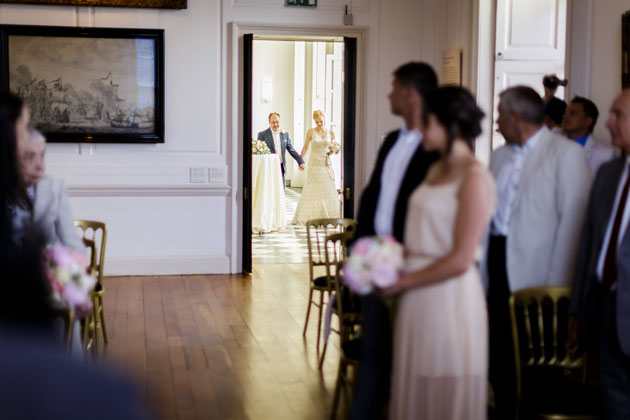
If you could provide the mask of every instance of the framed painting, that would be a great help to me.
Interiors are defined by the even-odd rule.
[[[146,29],[93,28],[38,26],[0,25],[0,83],[21,97],[30,110],[32,124],[44,132],[49,142],[151,143],[164,143],[164,30]]]
[[[145,8],[183,9],[187,9],[187,0],[0,0],[0,3],[29,4],[46,5],[86,6],[120,7]]]

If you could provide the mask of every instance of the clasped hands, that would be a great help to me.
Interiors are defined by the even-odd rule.
[[[299,170],[302,171],[305,169],[305,164],[303,163],[299,165]]]

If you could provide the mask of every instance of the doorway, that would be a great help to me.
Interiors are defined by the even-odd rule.
[[[242,270],[250,273],[252,263],[307,263],[308,257],[304,220],[294,220],[295,211],[301,199],[305,183],[313,181],[308,181],[309,166],[315,168],[311,159],[312,146],[304,150],[307,131],[314,127],[313,112],[323,112],[323,132],[329,133],[328,142],[339,146],[339,153],[330,153],[326,159],[327,170],[330,175],[329,183],[338,207],[332,215],[346,217],[354,217],[354,169],[356,74],[356,38],[318,37],[259,36],[246,34],[244,38],[243,101],[243,188],[244,192]],[[283,175],[280,188],[269,188],[269,170],[261,171],[261,163],[276,157],[252,155],[252,142],[260,139],[274,153],[270,117],[279,119],[282,141],[290,141],[295,153],[285,152],[285,164],[283,170],[273,170]],[[296,154],[302,154],[307,168],[302,172]],[[307,204],[308,193],[301,207],[317,203]],[[278,153],[278,164],[283,157]],[[271,178],[280,178],[276,173]]]

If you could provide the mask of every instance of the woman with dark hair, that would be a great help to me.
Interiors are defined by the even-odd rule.
[[[4,325],[49,327],[53,315],[50,303],[50,292],[43,272],[42,257],[43,242],[34,233],[25,236],[26,227],[29,223],[32,205],[20,182],[17,155],[17,141],[28,135],[29,113],[19,97],[7,91],[0,90],[0,277],[4,288],[0,296],[0,322]]]
[[[382,291],[385,296],[401,294],[395,323],[392,392],[390,419],[480,420],[486,418],[487,359],[487,318],[483,287],[474,261],[480,253],[481,239],[494,210],[496,199],[494,182],[490,173],[474,158],[473,141],[481,132],[480,122],[484,115],[468,91],[457,87],[443,87],[425,97],[425,127],[423,144],[426,150],[439,152],[440,158],[430,169],[425,180],[410,196],[404,243],[406,253],[405,270],[395,285]]]

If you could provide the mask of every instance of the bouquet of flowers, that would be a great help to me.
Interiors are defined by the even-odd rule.
[[[45,266],[46,276],[51,286],[53,300],[59,303],[67,305],[74,310],[79,315],[88,313],[92,305],[90,297],[90,292],[94,287],[97,280],[86,271],[89,265],[88,257],[85,254],[71,250],[61,245],[55,245],[48,248],[45,253]]]
[[[374,236],[372,237],[364,237],[358,240],[352,249],[351,254],[344,265],[344,281],[352,291],[359,295],[369,294],[376,287],[389,287],[397,281],[399,271],[403,265],[403,247],[391,236]]]
[[[341,149],[341,147],[339,143],[337,142],[330,142],[327,147],[327,155],[338,154],[340,153]]]
[[[265,141],[260,140],[256,140],[252,139],[252,154],[257,155],[271,154],[270,153],[270,151]]]

